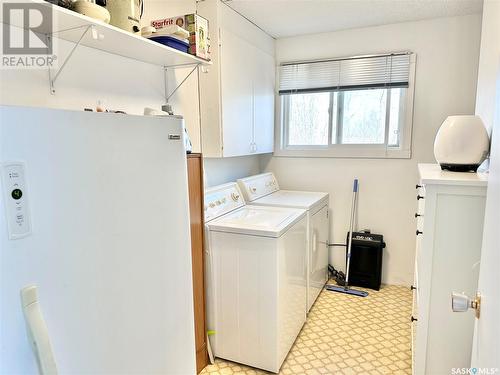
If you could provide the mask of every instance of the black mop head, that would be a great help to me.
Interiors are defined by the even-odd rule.
[[[330,285],[326,285],[325,288],[326,290],[336,292],[353,295],[363,297],[367,297],[369,293],[365,291],[361,291],[353,289],[343,286]]]

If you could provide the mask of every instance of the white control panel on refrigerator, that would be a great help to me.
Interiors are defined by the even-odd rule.
[[[6,163],[1,165],[3,195],[7,221],[9,239],[17,239],[25,237],[31,234],[31,226],[25,176],[25,168],[23,163],[16,162]]]

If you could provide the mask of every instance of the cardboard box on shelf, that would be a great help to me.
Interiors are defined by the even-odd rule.
[[[173,17],[155,20],[151,21],[151,26],[155,27],[158,30],[169,26],[176,25],[185,29],[185,16],[175,16],[177,17]]]
[[[206,60],[210,59],[209,53],[208,26],[208,20],[196,14],[188,14],[183,16],[179,16],[161,19],[151,21],[151,26],[155,27],[158,30],[174,25],[181,27],[187,30],[190,34],[189,38],[190,46],[189,53]]]
[[[190,50],[192,54],[198,57],[208,60],[209,58],[209,41],[208,43],[209,29],[208,20],[196,14],[190,14],[185,17],[187,30],[190,32]]]

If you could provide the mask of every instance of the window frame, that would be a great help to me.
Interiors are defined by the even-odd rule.
[[[316,157],[361,158],[389,158],[410,159],[412,142],[413,114],[415,82],[415,77],[416,53],[410,54],[409,79],[409,84],[406,92],[405,109],[405,114],[400,129],[400,145],[397,147],[387,145],[389,140],[388,133],[389,127],[386,125],[385,144],[331,144],[333,115],[329,116],[329,124],[328,145],[288,145],[287,110],[288,100],[282,100],[282,96],[276,91],[276,99],[275,148],[274,155],[285,157]],[[333,95],[330,95],[330,108],[332,108]],[[390,105],[390,98],[385,102],[388,109]],[[386,123],[390,120],[390,116],[386,115]],[[277,78],[277,82],[279,82],[279,70],[278,68]],[[338,110],[337,116],[342,111]],[[337,127],[339,123],[337,117]],[[279,88],[279,84],[275,85]]]

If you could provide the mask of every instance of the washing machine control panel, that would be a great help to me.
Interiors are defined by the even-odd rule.
[[[204,198],[205,202],[204,210],[205,214],[205,222],[223,215],[235,209],[245,205],[245,203],[240,190],[236,183],[231,183],[208,189],[206,189]]]

